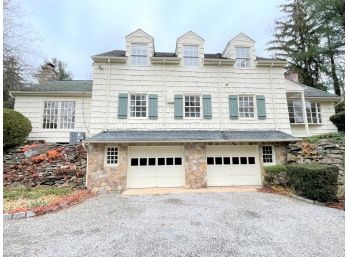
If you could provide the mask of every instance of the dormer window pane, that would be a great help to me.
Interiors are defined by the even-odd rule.
[[[141,44],[135,43],[137,44],[132,44],[131,49],[131,59],[132,65],[147,65],[148,55],[148,48],[147,44]]]
[[[244,47],[236,47],[236,67],[241,68],[250,68],[251,64],[250,63],[250,48]]]
[[[189,66],[194,67],[198,66],[199,62],[199,58],[198,47],[197,45],[187,45],[183,47],[183,54],[184,62],[184,66]]]

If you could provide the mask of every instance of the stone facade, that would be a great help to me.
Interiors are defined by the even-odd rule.
[[[185,169],[185,188],[203,188],[207,187],[206,172],[207,174],[206,151],[206,145],[199,143],[188,143],[184,145],[185,157],[184,156]]]
[[[127,185],[127,174],[128,152],[128,146],[123,144],[118,144],[118,164],[114,166],[107,166],[105,163],[105,144],[90,144],[87,146],[88,152],[88,159],[87,182],[87,188],[94,192],[115,191],[121,191],[126,189]]]
[[[143,144],[118,144],[118,164],[115,166],[105,166],[105,150],[106,144],[90,144],[92,143],[86,145],[88,153],[87,188],[92,190],[93,192],[116,191],[122,191],[127,189],[127,178],[128,156],[128,146],[161,146],[182,145],[184,148],[185,183],[185,188],[190,188],[194,189],[207,187],[207,174],[206,151],[206,145],[231,145],[256,144],[254,143],[184,143],[166,143],[157,144],[153,143]],[[287,158],[287,144],[273,144],[275,151],[277,163],[285,163]],[[267,143],[259,143],[260,146]],[[263,166],[260,161],[262,172]]]
[[[338,197],[344,196],[344,179],[345,175],[344,166],[345,145],[335,144],[324,140],[320,140],[317,144],[311,144],[307,142],[303,142],[296,144],[290,145],[288,151],[287,158],[289,163],[314,163],[329,164],[337,166],[339,168],[338,187],[338,191],[337,193]]]

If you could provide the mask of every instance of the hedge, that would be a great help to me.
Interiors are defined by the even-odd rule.
[[[335,125],[337,127],[338,131],[343,131],[344,133],[345,129],[345,112],[343,111],[344,112],[340,112],[335,114],[330,117],[330,121],[332,121]]]
[[[286,166],[281,164],[277,164],[277,165],[266,166],[264,167],[265,171],[267,174],[271,174],[283,172],[286,172],[287,170]]]
[[[26,138],[32,129],[31,122],[24,116],[20,113],[10,109],[4,109],[3,118],[3,129],[4,145],[4,149],[8,149],[21,145],[25,143]]]
[[[329,165],[309,164],[292,164],[287,166],[287,173],[291,187],[292,187],[296,194],[300,195],[313,200],[324,202],[332,201],[337,199],[336,195],[337,189],[337,181],[339,172],[338,167]]]
[[[335,112],[337,113],[345,111],[345,102],[343,101],[335,105]]]

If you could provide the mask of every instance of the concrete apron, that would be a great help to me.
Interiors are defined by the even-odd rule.
[[[133,189],[128,189],[123,192],[122,195],[126,196],[139,195],[155,195],[174,194],[195,193],[199,193],[199,194],[203,193],[224,192],[256,192],[259,187],[260,189],[260,186],[235,186],[231,187],[212,187],[196,189],[174,188],[155,188]]]

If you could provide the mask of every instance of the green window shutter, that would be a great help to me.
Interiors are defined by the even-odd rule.
[[[256,97],[257,107],[257,111],[258,119],[262,120],[265,119],[266,119],[266,112],[265,101],[265,97],[262,95],[257,95]]]
[[[174,118],[177,119],[182,119],[183,117],[183,95],[175,95],[174,98]]]
[[[121,119],[125,119],[127,118],[128,108],[128,94],[126,93],[119,93],[118,100],[118,118]]]
[[[203,106],[203,118],[206,119],[212,119],[212,108],[211,99],[211,95],[204,95],[202,96]]]
[[[151,94],[149,96],[149,113],[148,115],[149,119],[157,119],[158,117],[158,99],[157,95]]]
[[[230,95],[229,98],[229,109],[230,119],[238,119],[238,97],[235,95]]]

